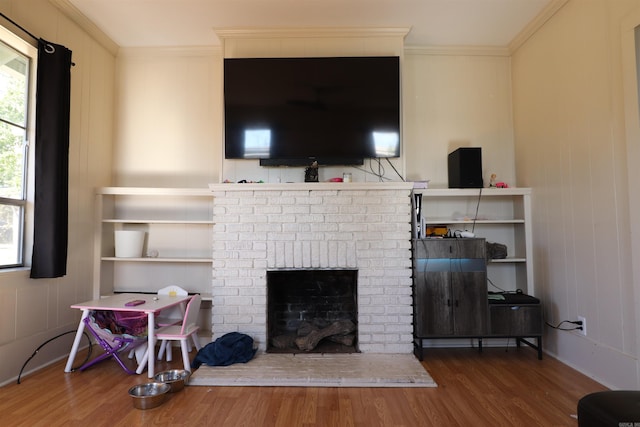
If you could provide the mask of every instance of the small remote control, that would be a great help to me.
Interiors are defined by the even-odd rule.
[[[140,299],[136,300],[130,301],[126,303],[125,302],[125,306],[135,306],[140,305],[145,303],[145,300],[141,300]]]

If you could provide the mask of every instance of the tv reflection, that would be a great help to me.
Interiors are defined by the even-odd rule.
[[[373,131],[372,136],[374,145],[374,149],[376,157],[393,157],[397,151],[399,144],[399,136],[398,132],[388,131]]]
[[[273,136],[270,128],[260,128],[258,129],[245,129],[243,133],[243,138],[244,158],[255,158],[257,159],[270,157]],[[371,132],[371,140],[375,157],[393,157],[397,152],[400,138],[398,132],[390,131],[377,130]]]
[[[271,145],[272,137],[271,129],[265,128],[261,129],[248,129],[244,130],[244,158],[265,158],[269,157]]]

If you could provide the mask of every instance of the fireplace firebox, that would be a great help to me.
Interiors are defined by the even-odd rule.
[[[280,353],[352,353],[358,351],[357,336],[357,270],[335,269],[288,269],[267,271],[267,352]]]

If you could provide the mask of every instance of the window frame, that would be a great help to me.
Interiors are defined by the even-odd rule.
[[[19,262],[15,264],[0,264],[0,272],[15,269],[29,268],[31,264],[31,257],[33,245],[34,194],[35,180],[34,166],[35,156],[35,114],[38,55],[37,46],[29,43],[12,32],[5,27],[0,25],[0,40],[12,49],[29,58],[29,67],[27,79],[27,116],[25,122],[25,131],[24,162],[23,178],[24,188],[22,199],[16,199],[0,197],[0,206],[19,206],[22,210],[22,215],[20,235],[20,245]]]

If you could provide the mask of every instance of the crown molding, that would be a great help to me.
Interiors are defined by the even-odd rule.
[[[405,55],[438,55],[443,56],[447,55],[454,56],[488,56],[509,57],[510,53],[509,49],[505,47],[487,46],[405,46],[404,51]]]
[[[314,38],[329,37],[333,38],[340,37],[344,38],[363,37],[400,37],[404,39],[410,30],[410,27],[301,27],[288,27],[280,28],[258,27],[236,27],[232,28],[216,28],[212,29],[221,40],[232,39],[271,38]]]
[[[510,54],[512,54],[516,51],[532,36],[552,17],[570,0],[552,0],[547,5],[528,25],[523,28],[520,32],[511,42],[508,47]]]
[[[129,57],[129,56],[138,58],[143,57],[160,57],[165,56],[169,57],[184,56],[194,57],[197,56],[204,56],[221,55],[222,51],[222,47],[215,45],[217,46],[187,46],[165,47],[123,47],[119,49],[118,57]]]
[[[506,47],[492,46],[405,46],[405,54],[426,55],[454,55],[477,56],[500,56],[509,57],[546,23],[552,17],[570,0],[551,0],[547,5]]]
[[[98,43],[114,56],[117,56],[119,50],[119,46],[71,3],[67,0],[49,0],[49,2],[59,9],[63,14],[76,24]]]

